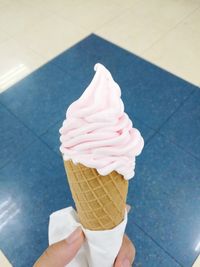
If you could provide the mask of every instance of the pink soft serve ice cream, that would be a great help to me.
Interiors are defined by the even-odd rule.
[[[61,137],[60,138],[61,143],[60,151],[62,152],[64,160],[68,160],[71,159],[75,164],[80,163],[90,168],[96,168],[99,174],[106,175],[113,171],[116,171],[125,177],[125,179],[129,179],[134,176],[135,162],[135,157],[140,154],[144,145],[144,141],[140,133],[133,125],[129,117],[124,111],[124,105],[121,99],[121,91],[119,86],[113,79],[110,72],[101,64],[97,63],[94,68],[96,72],[93,79],[80,98],[71,104],[67,110],[66,117],[60,130]]]

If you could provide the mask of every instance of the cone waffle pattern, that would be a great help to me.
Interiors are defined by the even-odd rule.
[[[81,224],[87,229],[94,230],[106,230],[111,229],[118,225],[124,218],[124,214],[126,202],[127,193],[128,189],[128,182],[123,177],[123,176],[114,171],[108,175],[102,176],[98,173],[96,169],[89,168],[81,164],[74,165],[72,161],[64,161],[65,169],[67,174],[70,187],[72,194],[74,200]]]

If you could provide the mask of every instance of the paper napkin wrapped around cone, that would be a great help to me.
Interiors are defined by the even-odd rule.
[[[117,226],[111,230],[95,231],[88,230],[83,228],[80,223],[76,211],[71,207],[70,207],[57,211],[51,214],[49,224],[49,245],[53,244],[66,238],[79,226],[81,226],[85,235],[86,239],[84,244],[76,256],[67,266],[72,267],[112,267],[119,250],[121,246],[124,233],[127,222],[127,213],[125,210],[125,217],[123,221]]]

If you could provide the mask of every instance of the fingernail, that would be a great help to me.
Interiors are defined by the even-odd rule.
[[[82,233],[82,231],[81,227],[79,227],[71,233],[66,239],[67,243],[70,244],[74,243],[77,239],[79,239]]]
[[[130,261],[128,259],[124,259],[126,260],[123,260],[122,265],[122,267],[131,267]]]
[[[128,204],[126,204],[127,213],[129,213],[130,209],[131,211],[131,206]]]

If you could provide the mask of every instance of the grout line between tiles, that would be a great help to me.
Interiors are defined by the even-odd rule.
[[[41,140],[41,136],[38,136],[36,135],[38,138],[40,142],[41,142],[47,147],[58,157],[59,157],[58,153],[57,153],[52,149],[54,148],[51,148],[42,138]]]
[[[57,121],[52,125],[46,129],[43,133],[38,136],[42,137],[43,136],[52,128],[59,122],[62,120],[60,119]],[[61,121],[61,125],[62,127],[62,123]],[[64,117],[63,120],[65,119]]]
[[[161,125],[154,133],[154,134],[147,139],[146,144],[147,146],[153,137],[154,138],[157,134],[159,134],[166,138],[167,140],[175,145],[181,149],[185,152],[189,154],[196,159],[199,160],[199,158],[198,158],[189,152],[190,151],[185,150],[174,142],[173,142],[166,137],[166,136],[161,133],[160,132],[160,131],[162,128],[175,113],[183,106],[185,102],[187,102],[192,95],[197,91],[195,90],[193,90],[180,104],[174,111]],[[184,266],[172,255],[164,248],[150,235],[145,231],[144,232],[143,228],[136,223],[134,222],[135,225],[145,234],[159,247],[171,258],[178,264],[182,267]]]
[[[153,135],[149,137],[145,143],[145,148],[148,145],[150,145],[150,141],[157,135],[161,135],[164,138],[170,143],[177,147],[177,148],[181,150],[195,159],[195,160],[200,161],[200,158],[193,154],[192,153],[176,143],[170,139],[162,133],[158,131],[156,131]]]
[[[112,22],[118,18],[123,15],[127,12],[128,12],[128,11],[130,7],[127,7],[123,9],[121,13],[120,11],[120,13],[115,15],[115,16],[111,18],[107,21],[103,23],[103,24],[98,27],[97,26],[94,30],[93,28],[93,32],[95,32],[99,30],[103,27],[107,25],[105,24],[108,24]]]
[[[145,143],[145,147],[147,147],[150,143],[150,142],[158,133],[156,130],[147,140]]]
[[[196,264],[200,263],[200,254],[198,254],[194,261],[192,265],[192,267],[197,267],[200,266]]]
[[[0,101],[0,103],[11,115],[15,117],[17,121],[21,123],[24,127],[30,131],[36,139],[36,140],[35,140],[27,145],[27,146],[24,150],[28,149],[28,147],[34,143],[35,143],[37,139],[38,140],[41,142],[57,156],[59,156],[46,142],[42,139],[41,138],[42,135],[38,135],[31,129],[17,116],[4,104]],[[10,160],[5,164],[0,168],[0,169],[4,167],[9,164],[12,160]]]
[[[146,51],[152,48],[152,47],[160,41],[168,34],[178,26],[186,19],[194,13],[198,11],[200,8],[200,7],[198,7],[185,16],[178,22],[172,27],[164,33],[156,40],[147,48],[145,49],[141,52],[141,56],[145,55],[144,54],[144,53],[148,52]]]
[[[42,53],[39,52],[33,48],[29,45],[26,46],[26,47],[39,56],[44,60],[44,64],[43,62],[42,65],[39,66],[39,68],[45,65],[46,64],[47,64],[51,61],[55,59],[63,53],[67,51],[67,50],[71,48],[86,38],[93,33],[88,32],[90,33],[85,34],[83,37],[78,39],[72,44],[64,50],[60,51],[59,53],[55,55],[51,58],[50,58]],[[56,65],[54,64],[54,66],[58,66]],[[31,74],[30,72],[29,76]],[[15,40],[17,41],[16,38]]]
[[[142,120],[136,116],[134,116],[135,119],[139,121],[146,127],[152,130],[153,131],[157,131],[155,130],[157,129],[153,128],[146,123]],[[134,125],[133,126],[134,128]]]
[[[93,32],[95,33],[91,33],[99,38],[100,38],[104,41],[108,42],[113,45],[118,47],[126,52],[131,54],[137,58],[150,64],[162,71],[165,71],[166,73],[174,76],[181,80],[182,80],[196,87],[199,87],[200,85],[200,83],[198,84],[192,81],[186,79],[188,78],[184,77],[183,77],[174,72],[173,72],[169,69],[167,69],[163,66],[160,65],[155,62],[152,61],[147,58],[141,53],[139,53],[136,51],[129,50],[129,49],[124,47],[120,44],[115,42],[116,41],[110,40],[104,36],[98,35],[100,34]],[[198,89],[199,91],[199,88]]]
[[[173,255],[172,255],[163,247],[149,234],[144,230],[143,229],[143,228],[136,223],[134,221],[134,225],[138,228],[147,236],[161,249],[172,259],[181,267],[185,267],[175,258],[174,257]]]
[[[82,41],[86,38],[93,35],[101,39],[106,42],[110,43],[110,44],[115,46],[134,56],[143,61],[146,61],[147,63],[152,65],[162,71],[164,71],[168,74],[172,75],[194,86],[195,88],[196,86],[198,91],[199,89],[196,84],[192,84],[191,82],[186,80],[182,77],[177,76],[175,73],[170,72],[170,71],[159,66],[152,62],[148,61],[148,59],[143,58],[142,55],[138,55],[136,54],[132,51],[127,50],[127,49],[120,46],[121,45],[116,44],[109,40],[101,36],[100,36],[94,32],[92,32],[78,41],[78,42],[73,45],[65,50],[55,57],[49,60],[46,64],[55,59],[59,56],[64,53],[70,49],[75,45]],[[63,72],[65,74],[69,74],[73,76],[73,73],[69,72],[66,72],[60,65],[60,64],[54,62],[53,65]],[[145,123],[140,119],[136,117],[136,119],[138,119],[139,120],[149,128],[155,131],[159,130],[157,129],[155,129]],[[193,92],[180,103],[180,105],[184,103],[190,96]]]
[[[173,144],[178,148],[180,149],[191,156],[192,157],[199,161],[200,161],[200,158],[197,156],[193,154],[189,151],[184,148],[172,140],[170,139],[162,133],[160,132],[157,133],[162,136],[166,139],[168,139],[166,140]]]
[[[154,132],[148,139],[145,143],[147,147],[148,146],[151,140],[158,134],[162,135],[165,138],[171,143],[172,143],[182,150],[187,153],[191,156],[199,161],[200,159],[194,155],[189,152],[190,151],[185,150],[180,146],[171,140],[161,133],[160,132],[160,131],[162,128],[168,121],[182,106],[195,92],[195,90],[193,90],[193,92],[184,100],[180,103],[180,104],[174,111],[161,125],[157,130],[151,128],[147,125],[145,124],[147,127],[155,131]],[[39,135],[37,134],[31,129],[17,116],[5,105],[0,101],[1,105],[12,115],[26,128],[34,135],[36,139],[37,139],[41,142],[53,152],[57,156],[59,156],[57,152],[46,143],[42,138],[49,130],[57,124],[60,120],[59,120],[54,123],[49,127],[41,134]],[[10,159],[6,164],[3,165],[0,169],[4,167],[8,164],[10,163]],[[29,144],[30,145],[32,145],[35,141],[35,140]],[[143,123],[144,122],[140,119],[137,120],[139,120]],[[61,71],[64,72],[64,70]]]
[[[122,8],[122,9],[119,13],[115,15],[111,18],[106,21],[102,24],[91,31],[86,28],[88,27],[83,26],[84,31],[85,30],[88,30],[89,35],[90,34],[100,29],[106,25],[107,24],[113,21],[124,14],[125,13],[131,8],[133,8],[134,4],[133,3],[128,6],[124,8]],[[55,12],[54,14],[61,17],[67,21],[71,23],[73,23],[73,21],[72,21],[64,16],[64,15],[59,14],[59,11]],[[135,2],[139,2],[139,0],[135,0]],[[117,6],[117,1],[116,4]]]
[[[177,107],[172,113],[160,126],[159,128],[158,126],[157,132],[161,130],[163,126],[167,123],[176,112],[178,112],[179,109],[188,101],[191,96],[192,98],[192,96],[196,91],[194,88],[191,93],[182,101],[180,103]]]
[[[147,144],[158,132],[160,135],[160,131],[164,126],[172,117],[177,111],[178,113],[178,110],[182,107],[185,102],[187,102],[188,99],[189,101],[189,99],[196,91],[194,88],[193,91],[182,101],[172,113],[160,126],[156,129],[154,134],[147,140]],[[174,144],[176,144],[175,142]]]
[[[47,64],[52,63],[52,65],[61,71],[65,74],[68,74],[60,65],[54,62],[53,62],[56,58],[60,57],[63,53],[65,53],[76,45],[80,42],[87,38],[94,33],[91,32],[86,33],[83,37],[78,39],[72,44],[64,50],[59,52],[58,54],[51,58],[49,58],[41,53],[37,51],[28,45],[27,48],[31,50],[36,54],[44,59],[44,63],[41,64],[38,68],[34,70],[26,76],[26,77],[32,74],[35,70],[36,71],[40,68],[46,65]],[[74,74],[72,73],[68,72],[72,75]]]
[[[140,119],[136,117],[136,118],[149,128],[153,130],[155,132],[147,139],[146,144],[147,146],[153,137],[154,138],[157,133],[161,134],[160,131],[162,128],[168,121],[182,106],[195,92],[194,88],[192,92],[192,93],[188,94],[190,95],[184,99],[169,117],[156,129],[154,129],[149,126],[143,122],[144,121]],[[16,115],[4,104],[0,101],[1,104],[23,125],[38,139],[44,144],[52,151],[58,155],[41,137],[50,130],[53,126],[57,124],[60,120],[58,120],[55,122],[50,126],[42,133],[39,135],[37,134],[31,129]],[[58,69],[63,73],[65,74],[67,73],[59,64],[53,63],[53,66]],[[71,48],[67,48],[66,50],[60,53],[60,56],[63,52],[64,53]],[[184,149],[176,144],[177,143],[172,142],[174,144],[182,149]],[[188,153],[192,156],[196,158],[195,156],[186,151]],[[32,49],[34,52],[41,56],[41,55]],[[127,50],[125,50],[129,53],[133,53]],[[48,61],[54,60],[58,55],[56,57]],[[50,62],[46,62],[44,65],[48,64]],[[87,37],[85,37],[80,40],[83,40]],[[112,45],[113,43],[108,40]],[[100,37],[100,38],[104,40],[104,38]],[[37,71],[38,70],[34,70],[33,72]],[[87,35],[89,36],[93,34],[91,34]],[[144,59],[140,58],[142,59],[140,60],[146,60]],[[94,35],[99,36],[95,34],[94,34]],[[42,67],[41,65],[39,68]],[[31,74],[30,72],[29,76]],[[73,75],[73,73],[70,74]],[[73,44],[72,47],[74,46]],[[153,63],[148,63],[151,64]]]
[[[31,145],[32,147],[32,143],[33,144],[38,140],[33,140],[32,142],[28,143],[26,147],[25,148],[24,147],[22,151],[26,151]],[[0,167],[0,170],[7,166],[12,160],[11,159],[9,160],[4,164]],[[16,156],[16,158],[17,158],[17,157]]]

